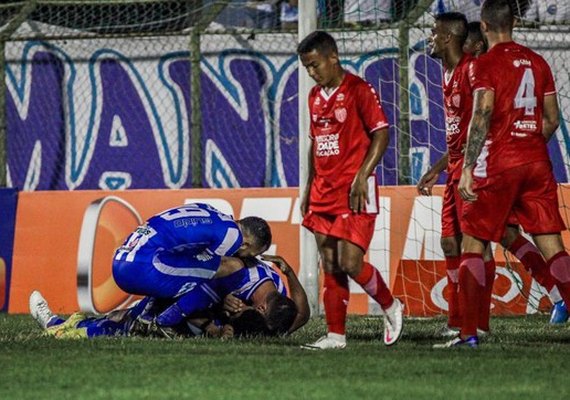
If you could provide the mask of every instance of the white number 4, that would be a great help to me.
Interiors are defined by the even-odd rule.
[[[516,94],[515,101],[515,109],[525,108],[525,115],[534,115],[534,110],[537,105],[537,99],[534,94],[535,82],[533,73],[530,68],[526,68],[520,84]]]

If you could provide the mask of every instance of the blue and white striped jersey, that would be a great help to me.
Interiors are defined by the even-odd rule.
[[[115,252],[115,260],[131,261],[150,261],[156,252],[165,252],[179,254],[189,254],[193,255],[206,251],[222,256],[234,254],[240,247],[243,239],[237,224],[232,217],[224,214],[207,204],[198,203],[184,205],[167,210],[150,218],[144,226],[140,226],[130,235],[122,246]]]
[[[280,275],[268,265],[262,261],[254,258],[245,261],[247,267],[237,271],[223,278],[215,279],[201,285],[202,289],[217,303],[223,300],[224,297],[230,293],[237,297],[244,302],[249,302],[252,295],[260,285],[268,281],[272,281],[279,293],[287,297],[287,289]]]

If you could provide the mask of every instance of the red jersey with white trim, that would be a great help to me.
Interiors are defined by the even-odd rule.
[[[315,173],[311,187],[309,209],[315,212],[331,214],[342,214],[350,212],[349,203],[350,188],[356,174],[361,167],[371,144],[372,133],[380,129],[387,128],[388,124],[375,89],[367,82],[355,75],[345,72],[344,78],[340,86],[328,95],[320,85],[313,87],[309,95],[309,109],[311,120],[310,132],[313,150],[312,158]],[[377,204],[373,204],[366,212],[378,213]],[[374,187],[368,192],[376,193]],[[377,203],[377,199],[369,199]]]
[[[495,97],[488,135],[474,170],[474,176],[484,178],[518,166],[538,161],[550,160],[545,139],[542,134],[544,97],[556,93],[552,72],[546,61],[539,55],[528,48],[513,42],[496,44],[492,49],[472,62],[469,73],[474,94],[477,90],[493,90]]]
[[[443,90],[446,132],[446,140],[448,152],[448,161],[447,172],[453,180],[460,180],[462,167],[464,156],[463,150],[467,140],[467,136],[468,128],[472,113],[473,99],[471,87],[469,80],[469,65],[474,58],[470,55],[464,54],[458,63],[452,71],[448,71],[444,69]]]

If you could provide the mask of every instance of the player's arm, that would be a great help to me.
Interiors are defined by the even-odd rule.
[[[491,118],[494,106],[494,91],[486,89],[480,89],[474,92],[474,101],[472,117],[469,125],[467,143],[465,151],[463,170],[459,185],[459,191],[463,199],[467,201],[474,201],[478,198],[472,190],[473,178],[472,173],[480,153],[483,147],[489,130]]]
[[[281,271],[286,276],[289,289],[289,295],[297,307],[297,315],[293,323],[288,332],[290,334],[306,324],[310,317],[310,309],[306,294],[294,271],[283,257],[277,256],[263,255],[262,259],[273,263],[278,266]]]
[[[418,194],[423,195],[431,196],[433,187],[436,183],[439,177],[440,173],[446,169],[448,164],[448,152],[446,151],[442,157],[433,165],[429,168],[427,172],[422,176],[417,184],[417,188]]]
[[[309,203],[310,191],[314,177],[313,152],[314,141],[311,138],[311,142],[309,147],[308,156],[308,161],[307,165],[308,169],[308,175],[306,184],[302,199],[301,200],[301,215],[304,216],[308,211]]]
[[[544,97],[543,122],[543,126],[542,133],[546,140],[549,141],[551,137],[558,127],[560,122],[559,117],[559,107],[557,97],[555,92],[554,94],[548,95]]]
[[[367,179],[372,173],[374,169],[378,164],[382,156],[388,147],[389,139],[388,128],[386,127],[377,130],[371,133],[372,141],[363,163],[352,182],[350,194],[350,207],[352,211],[357,213],[365,211],[366,207],[366,203],[368,196],[368,186]]]

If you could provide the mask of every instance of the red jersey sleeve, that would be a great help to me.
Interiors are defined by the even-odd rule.
[[[368,83],[365,82],[360,84],[357,91],[357,109],[361,117],[367,133],[370,133],[389,126],[381,105],[379,97],[375,89]]]
[[[469,66],[469,81],[473,92],[480,89],[493,90],[495,89],[495,84],[492,76],[490,67],[484,54],[477,59],[474,59]]]
[[[316,96],[317,96],[318,90],[316,86],[314,86],[310,91],[309,93],[308,100],[309,118],[310,122],[309,137],[312,141],[313,140],[315,136],[314,131],[313,108]]]
[[[541,67],[543,71],[543,76],[545,77],[545,81],[544,96],[546,96],[556,94],[556,89],[554,80],[551,69],[547,62],[543,59],[542,58],[542,63]]]

